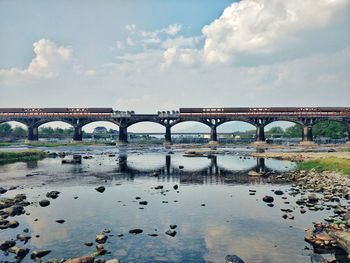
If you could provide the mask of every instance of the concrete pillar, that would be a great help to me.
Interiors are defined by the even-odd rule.
[[[265,170],[265,159],[263,158],[257,158],[257,166],[256,171],[259,172],[264,172]]]
[[[302,141],[305,142],[312,142],[313,140],[312,130],[312,126],[304,126],[303,129],[303,134]]]
[[[217,133],[216,126],[212,126],[211,128],[210,141],[211,142],[215,142],[219,141],[217,139]]]
[[[265,142],[264,126],[260,125],[256,127],[256,142]]]
[[[120,126],[119,129],[119,142],[122,143],[127,143],[128,141],[127,127]]]
[[[83,135],[82,128],[80,126],[76,126],[75,128],[74,126],[74,130],[73,139],[75,141],[82,141]]]
[[[28,126],[27,133],[27,140],[30,141],[38,141],[39,138],[38,133],[38,127],[36,127]]]
[[[170,126],[166,126],[165,137],[165,143],[169,143],[170,145],[171,141],[171,128]]]

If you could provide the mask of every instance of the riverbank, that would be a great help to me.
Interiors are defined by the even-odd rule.
[[[0,164],[4,164],[22,161],[35,161],[40,160],[46,157],[47,153],[43,151],[39,150],[25,150],[21,151],[1,151],[0,154]]]

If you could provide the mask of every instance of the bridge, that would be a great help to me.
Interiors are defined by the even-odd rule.
[[[157,123],[165,127],[164,139],[166,143],[171,143],[171,128],[180,123],[191,121],[202,123],[206,125],[210,128],[210,142],[218,142],[217,127],[225,123],[233,121],[240,121],[248,123],[256,127],[256,143],[263,143],[265,140],[264,127],[271,123],[279,121],[288,121],[299,125],[303,128],[302,139],[302,143],[308,144],[313,142],[312,127],[316,124],[323,121],[335,121],[340,122],[346,125],[348,132],[348,139],[350,142],[350,107],[286,107],[282,108],[274,107],[268,108],[181,108],[177,111],[164,111],[153,114],[137,114],[133,111],[116,111],[111,108],[0,108],[0,123],[15,121],[23,124],[27,126],[27,141],[36,141],[39,139],[38,128],[44,124],[55,121],[60,121],[71,125],[74,130],[73,141],[81,141],[83,137],[82,128],[87,124],[99,121],[104,121],[113,123],[119,126],[119,143],[128,143],[128,128],[136,123],[147,122]]]

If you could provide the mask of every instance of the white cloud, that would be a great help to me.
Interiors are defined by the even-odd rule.
[[[131,46],[135,46],[135,42],[129,37],[127,39],[127,45]]]
[[[181,31],[182,27],[181,25],[177,24],[172,24],[162,30],[163,31],[167,34],[169,35],[173,35],[172,36],[177,34]]]
[[[63,69],[70,63],[72,56],[72,48],[70,47],[59,46],[52,41],[46,39],[42,39],[33,44],[35,56],[26,69],[21,70],[16,68],[8,69],[4,69],[0,70],[0,77],[10,77],[10,76],[38,78],[54,78],[58,76]]]
[[[234,58],[240,54],[270,54],[282,50],[288,50],[302,48],[305,49],[314,49],[321,45],[325,46],[324,40],[329,43],[333,39],[328,39],[331,35],[332,31],[336,33],[335,37],[339,40],[343,38],[342,34],[346,34],[349,41],[348,25],[341,19],[342,17],[349,22],[350,1],[346,0],[295,0],[291,1],[269,0],[243,0],[226,8],[220,17],[208,25],[204,27],[202,31],[205,38],[205,42],[203,50],[203,54],[207,62],[224,62]]]

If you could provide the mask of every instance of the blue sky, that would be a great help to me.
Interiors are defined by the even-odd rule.
[[[109,49],[118,41],[123,41],[127,36],[126,24],[134,24],[146,31],[151,31],[166,27],[170,24],[184,24],[182,32],[184,36],[196,35],[200,34],[202,27],[218,17],[222,12],[232,1],[222,0],[218,1],[202,0],[188,1],[184,0],[176,1],[165,0],[111,1],[72,1],[68,0],[54,1],[31,0],[27,1],[19,0],[9,0],[0,2],[0,34],[1,38],[0,51],[0,68],[18,67],[23,68],[29,64],[33,57],[33,51],[32,44],[42,38],[48,39],[66,45],[75,47],[75,55],[85,63],[91,66],[108,62],[116,55]]]
[[[350,0],[295,0],[291,1],[273,0],[244,0],[235,2],[223,0],[180,1],[160,0],[97,1],[77,0],[72,1],[0,0],[0,107],[112,107],[119,110],[133,110],[140,112],[154,113],[160,110],[171,110],[183,107],[293,106],[349,106],[350,90]]]

